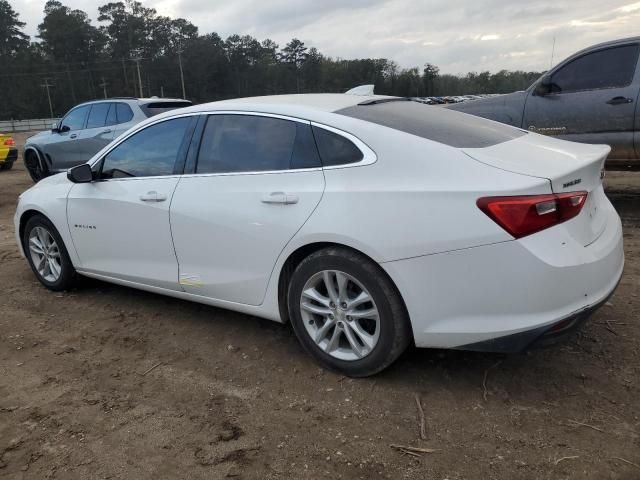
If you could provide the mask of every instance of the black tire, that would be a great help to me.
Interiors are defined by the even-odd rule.
[[[330,247],[315,252],[303,260],[294,271],[289,282],[287,297],[287,306],[294,332],[303,346],[323,367],[350,377],[364,377],[376,374],[392,364],[406,349],[412,337],[408,315],[403,301],[395,286],[381,267],[362,254],[343,247]],[[318,273],[326,270],[334,270],[346,273],[362,284],[372,297],[379,312],[379,336],[377,342],[371,351],[362,358],[351,360],[338,359],[327,353],[316,344],[305,327],[300,305],[302,292],[308,280]]]
[[[34,183],[38,182],[49,175],[49,171],[47,165],[32,151],[27,151],[24,155],[24,160],[25,166],[28,172]]]
[[[37,279],[47,288],[53,291],[61,291],[70,289],[75,283],[77,275],[69,257],[67,250],[62,239],[54,225],[44,216],[39,214],[30,218],[27,222],[25,226],[22,238],[22,245],[29,264]],[[29,238],[32,231],[37,227],[45,229],[54,239],[58,247],[61,272],[58,278],[54,281],[48,280],[41,275],[34,263],[29,247]]]
[[[14,161],[9,161],[11,162],[4,162],[0,167],[1,170],[10,170],[13,166]]]

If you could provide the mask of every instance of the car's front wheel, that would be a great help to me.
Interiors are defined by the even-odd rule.
[[[306,350],[321,364],[329,369],[353,377],[362,377],[375,374],[390,365],[406,348],[410,342],[411,336],[408,316],[403,302],[397,290],[389,278],[379,266],[363,255],[348,249],[336,247],[323,249],[312,254],[301,262],[292,274],[287,295],[289,314],[295,333]]]
[[[30,267],[40,282],[50,290],[57,291],[69,289],[75,281],[76,273],[62,239],[54,225],[45,217],[41,215],[35,215],[28,220],[23,233],[23,247]]]
[[[49,175],[48,167],[43,163],[35,152],[29,149],[25,154],[24,158],[24,162],[27,170],[34,183],[38,182]]]

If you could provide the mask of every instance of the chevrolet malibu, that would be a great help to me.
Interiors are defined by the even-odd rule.
[[[68,289],[80,275],[290,323],[303,346],[323,366],[350,376],[369,376],[389,366],[409,346],[512,352],[553,339],[580,324],[615,290],[624,264],[621,221],[602,190],[602,168],[610,147],[565,142],[462,113],[391,97],[338,94],[312,94],[238,99],[195,106],[160,114],[135,126],[84,164],[45,179],[21,195],[15,217],[16,240],[38,280],[50,290]]]

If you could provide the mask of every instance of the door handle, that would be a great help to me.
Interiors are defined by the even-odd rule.
[[[77,138],[77,134],[73,133],[75,134],[71,134],[70,137],[72,139],[73,139]]]
[[[160,194],[155,191],[150,191],[145,194],[140,195],[140,200],[146,202],[162,202],[166,200],[167,196],[163,194]]]
[[[616,105],[632,103],[634,99],[621,96],[617,96],[612,98],[608,101],[606,103],[610,105]]]
[[[271,192],[273,193],[266,194],[261,198],[262,203],[271,204],[294,204],[298,203],[299,199],[297,195],[292,194],[288,194],[284,192]]]
[[[100,134],[102,135],[112,133],[112,130],[110,129],[109,129],[102,131]]]

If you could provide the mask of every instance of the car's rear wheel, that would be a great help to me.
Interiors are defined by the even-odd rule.
[[[289,313],[295,333],[304,347],[320,364],[329,369],[349,376],[358,377],[373,375],[390,365],[408,346],[411,336],[408,316],[403,302],[397,290],[389,278],[379,266],[363,255],[348,249],[335,247],[323,249],[312,254],[301,262],[292,274],[287,295]]]
[[[13,166],[14,161],[9,161],[11,162],[5,162],[0,165],[0,169],[3,170],[10,170]]]
[[[30,150],[25,153],[24,161],[28,172],[33,181],[36,183],[50,174],[47,167],[41,160],[35,152]]]
[[[23,247],[31,269],[42,284],[50,290],[57,291],[69,289],[74,283],[76,276],[76,272],[71,262],[62,239],[53,224],[45,217],[41,215],[35,215],[28,220],[23,233]]]

